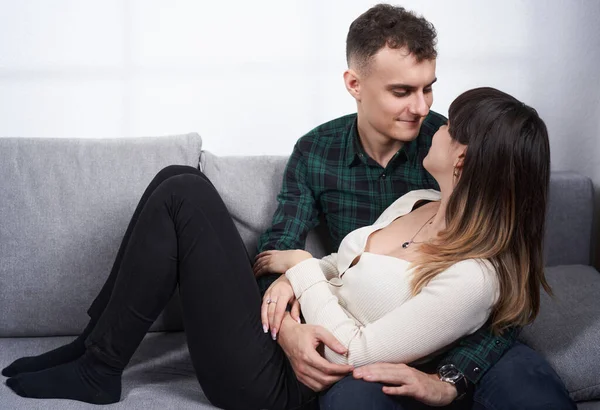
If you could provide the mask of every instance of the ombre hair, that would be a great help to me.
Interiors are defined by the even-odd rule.
[[[432,241],[421,245],[412,281],[413,293],[417,294],[431,279],[457,262],[468,259],[488,259],[495,269],[499,283],[499,296],[490,316],[493,331],[497,334],[510,326],[522,326],[534,320],[539,311],[541,286],[551,295],[551,290],[544,276],[543,245],[550,170],[550,152],[547,128],[534,109],[503,92],[492,88],[477,88],[464,93],[454,100],[449,109],[449,134],[453,140],[466,146],[463,165],[446,209],[446,228]]]

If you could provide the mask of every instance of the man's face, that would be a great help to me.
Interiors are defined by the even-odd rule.
[[[359,98],[359,124],[363,130],[363,138],[371,138],[369,134],[379,139],[407,142],[414,140],[418,134],[421,124],[428,113],[433,102],[432,86],[436,79],[435,72],[436,64],[435,60],[425,60],[418,63],[412,54],[408,54],[404,49],[392,49],[384,46],[371,60],[367,72],[360,78]]]

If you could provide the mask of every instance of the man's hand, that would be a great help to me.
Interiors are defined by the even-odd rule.
[[[390,395],[394,395],[409,396],[429,406],[444,406],[450,404],[457,396],[457,390],[452,384],[439,380],[438,376],[434,374],[427,374],[404,364],[376,363],[377,364],[368,365],[354,369],[353,376],[358,379],[363,379],[370,382],[378,382],[394,386],[383,386],[383,392]]]
[[[325,359],[318,353],[317,349],[322,343],[339,354],[345,354],[347,350],[333,335],[321,326],[303,324],[299,324],[287,313],[282,323],[278,342],[286,354],[299,381],[316,392],[322,391],[341,379],[354,369],[349,365],[340,365],[331,363]]]
[[[282,251],[278,250],[271,250],[260,253],[256,256],[253,270],[256,277],[258,277],[269,273],[282,274],[303,260],[312,258],[312,256],[309,252],[302,250],[286,250]]]

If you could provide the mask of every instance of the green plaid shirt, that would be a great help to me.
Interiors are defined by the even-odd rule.
[[[407,143],[398,151],[384,168],[367,155],[359,141],[357,129],[357,114],[350,114],[328,122],[312,130],[298,141],[287,164],[281,191],[277,198],[278,204],[271,226],[259,239],[258,252],[273,249],[304,249],[307,233],[317,226],[322,218],[328,228],[332,249],[337,249],[345,236],[350,232],[361,227],[373,224],[379,215],[398,198],[410,191],[421,189],[439,189],[435,180],[424,168],[422,163],[431,145],[433,134],[447,121],[443,116],[431,111],[422,124],[419,135],[414,141]],[[495,338],[488,329],[484,328],[463,340],[444,357],[441,364],[452,363],[473,383],[477,382],[515,340],[515,332],[509,331]],[[259,284],[263,293],[273,280],[273,276],[259,279]]]

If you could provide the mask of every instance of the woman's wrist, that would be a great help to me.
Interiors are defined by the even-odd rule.
[[[308,252],[304,250],[295,250],[293,257],[288,266],[288,270],[307,259],[311,259],[312,255]]]

